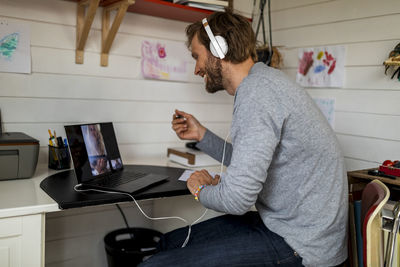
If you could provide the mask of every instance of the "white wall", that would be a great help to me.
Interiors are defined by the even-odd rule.
[[[284,71],[295,80],[298,62],[297,55],[298,48],[328,45],[344,45],[347,50],[345,66],[345,84],[343,88],[306,88],[311,97],[336,98],[335,117],[335,131],[343,149],[348,170],[376,167],[386,159],[400,159],[400,82],[384,75],[383,61],[387,59],[388,54],[400,41],[399,33],[395,26],[400,20],[400,6],[398,0],[385,0],[379,1],[365,0],[271,0],[273,39],[274,45],[283,46],[280,50],[284,58]]]
[[[100,9],[97,14],[86,46],[83,65],[75,65],[75,42],[76,4],[72,2],[52,0],[0,0],[0,20],[29,23],[31,29],[32,75],[0,73],[0,104],[5,131],[22,131],[40,140],[41,144],[40,162],[45,164],[47,153],[47,128],[55,129],[59,135],[65,135],[62,125],[81,122],[108,121],[114,122],[123,159],[127,161],[143,157],[164,155],[167,147],[182,144],[170,129],[170,118],[175,107],[194,113],[203,123],[224,137],[231,123],[232,99],[224,93],[209,95],[204,91],[201,79],[193,77],[189,83],[146,80],[140,75],[140,44],[145,38],[185,42],[184,30],[186,23],[129,13],[125,17],[110,52],[109,67],[100,67]],[[375,166],[385,159],[398,159],[400,151],[399,119],[400,113],[400,83],[385,76],[382,64],[389,52],[400,41],[396,27],[400,19],[400,7],[397,0],[272,0],[272,21],[274,44],[284,46],[280,49],[284,56],[284,71],[294,79],[297,67],[297,48],[341,44],[347,47],[345,88],[307,88],[310,95],[318,97],[334,97],[336,101],[336,120],[335,131],[345,153],[348,170]],[[124,226],[114,207],[108,207],[69,211],[61,215],[57,213],[49,215],[47,221],[47,266],[105,266],[101,241],[104,231]],[[127,213],[132,223],[144,226],[149,224],[133,209]],[[240,1],[238,7],[246,14],[251,13],[253,1]],[[76,232],[71,225],[85,225],[86,222],[98,224],[98,229],[81,228]],[[89,247],[90,254],[85,256],[81,251]],[[85,216],[90,209],[91,216]]]
[[[125,162],[154,156],[165,157],[168,147],[182,145],[171,129],[170,121],[175,108],[181,109],[194,114],[206,125],[222,136],[226,135],[230,125],[233,99],[223,92],[212,95],[205,93],[202,79],[192,76],[190,82],[175,82],[148,80],[143,78],[140,71],[141,55],[141,41],[147,39],[170,40],[184,43],[186,38],[184,32],[187,23],[130,13],[125,16],[110,52],[108,67],[100,67],[101,25],[101,7],[97,13],[86,45],[83,65],[75,65],[76,3],[67,1],[47,0],[0,0],[0,21],[24,23],[30,25],[31,33],[32,75],[0,73],[0,105],[5,132],[22,131],[40,140],[40,164],[46,164],[47,160],[48,129],[55,129],[58,136],[65,136],[63,125],[76,123],[106,121],[113,121],[122,157]],[[107,232],[124,226],[122,219],[114,205],[102,207],[91,207],[48,214],[46,221],[46,266],[56,267],[69,266],[107,266],[102,239]],[[131,204],[125,204],[124,208],[131,226],[141,226],[152,227],[152,223],[144,218]],[[153,209],[153,202],[146,202],[143,207],[151,216]],[[189,53],[184,49],[185,56],[190,57]],[[194,60],[189,68],[194,69]]]
[[[122,156],[125,161],[139,157],[165,154],[167,147],[180,144],[170,127],[170,120],[175,108],[183,109],[194,114],[207,125],[223,135],[227,131],[231,117],[232,99],[223,92],[212,95],[205,93],[202,79],[193,75],[190,82],[169,82],[143,79],[140,71],[141,53],[141,41],[147,39],[170,40],[185,42],[184,30],[187,23],[130,13],[126,15],[111,49],[108,67],[100,67],[101,25],[101,8],[97,13],[85,47],[84,61],[82,65],[75,64],[75,43],[76,3],[64,1],[46,0],[0,0],[0,19],[10,22],[22,22],[30,24],[31,31],[32,75],[0,73],[0,104],[5,131],[22,131],[40,140],[41,146],[41,162],[46,162],[48,137],[47,128],[55,129],[58,134],[66,136],[62,125],[74,123],[104,121],[113,121]],[[181,52],[190,57],[187,50]]]

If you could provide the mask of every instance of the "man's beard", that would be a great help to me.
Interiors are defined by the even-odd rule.
[[[221,90],[224,90],[223,82],[222,71],[221,61],[213,56],[208,55],[208,59],[205,67],[206,75],[206,91],[210,93],[214,93]]]

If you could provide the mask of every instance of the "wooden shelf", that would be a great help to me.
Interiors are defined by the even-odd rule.
[[[101,61],[101,66],[108,66],[108,54],[123,18],[126,12],[132,12],[169,19],[190,22],[199,21],[213,12],[213,11],[197,8],[187,6],[159,0],[69,0],[67,1],[77,2],[78,9],[77,10],[76,51],[75,62],[78,64],[83,64],[84,58],[84,49],[92,23],[98,7],[103,7],[102,22],[102,38]],[[110,27],[110,11],[118,11]],[[229,7],[232,7],[232,0],[228,0]]]
[[[135,4],[129,7],[128,10],[130,12],[137,13],[169,19],[182,21],[189,22],[193,22],[198,21],[202,19],[212,13],[213,11],[191,7],[158,0],[136,0]]]
[[[397,179],[392,179],[384,177],[378,176],[369,175],[368,172],[370,170],[375,170],[378,168],[370,168],[372,169],[368,169],[353,171],[351,171],[347,173],[349,182],[349,184],[354,183],[361,181],[363,181],[367,183],[375,179],[377,179],[386,184],[400,186],[400,177],[396,178]]]
[[[214,12],[209,10],[191,7],[187,6],[164,1],[160,0],[136,0],[134,4],[128,7],[127,12],[137,13],[146,15],[187,22],[193,22],[198,21]],[[104,7],[109,6],[120,0],[100,0],[99,6]],[[67,1],[79,2],[79,0],[69,0]]]

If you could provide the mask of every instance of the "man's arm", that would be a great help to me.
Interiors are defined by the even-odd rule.
[[[284,124],[285,114],[272,112],[261,103],[257,103],[256,99],[247,99],[237,107],[232,124],[232,139],[234,148],[230,164],[224,177],[222,177],[219,184],[215,186],[206,186],[200,193],[199,199],[204,206],[217,211],[233,214],[242,214],[248,211],[255,203],[259,194],[262,189],[267,178],[267,173],[275,151],[276,147],[279,143],[282,128]],[[266,101],[270,106],[274,105],[270,102]]]
[[[218,161],[221,162],[223,157],[224,146],[225,140],[219,137],[207,129],[204,135],[202,140],[196,144],[196,147]],[[222,163],[226,166],[229,166],[231,160],[232,152],[232,144],[231,144],[227,142],[225,146],[225,150],[224,163]]]
[[[206,153],[221,163],[223,154],[225,141],[221,138],[217,136],[207,129],[192,115],[188,113],[179,110],[175,110],[172,119],[172,128],[176,133],[179,138],[183,140],[195,140],[199,142],[196,145],[199,149]],[[225,149],[224,165],[229,166],[232,152],[232,145],[226,142]]]

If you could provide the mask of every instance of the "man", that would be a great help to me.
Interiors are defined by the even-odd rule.
[[[223,178],[213,177],[205,170],[194,173],[187,182],[188,189],[205,207],[228,214],[193,226],[189,242],[186,247],[180,248],[186,236],[187,228],[179,229],[166,234],[160,245],[160,252],[145,262],[145,266],[333,266],[343,263],[347,256],[346,234],[348,205],[347,200],[347,183],[342,154],[334,133],[325,119],[305,90],[293,83],[281,72],[260,63],[255,63],[255,39],[251,26],[245,18],[229,12],[218,12],[211,15],[207,21],[193,23],[186,28],[189,47],[196,62],[195,74],[204,77],[207,92],[222,90],[235,97],[231,131],[232,145],[227,144],[224,163],[227,167],[226,174]],[[190,114],[176,110],[172,122],[172,127],[180,139],[199,141],[197,147],[221,162],[225,142],[203,126]],[[224,37],[228,46],[226,54],[221,57],[210,52],[210,36],[206,31],[207,25],[217,35]],[[255,205],[257,212],[247,212]]]

